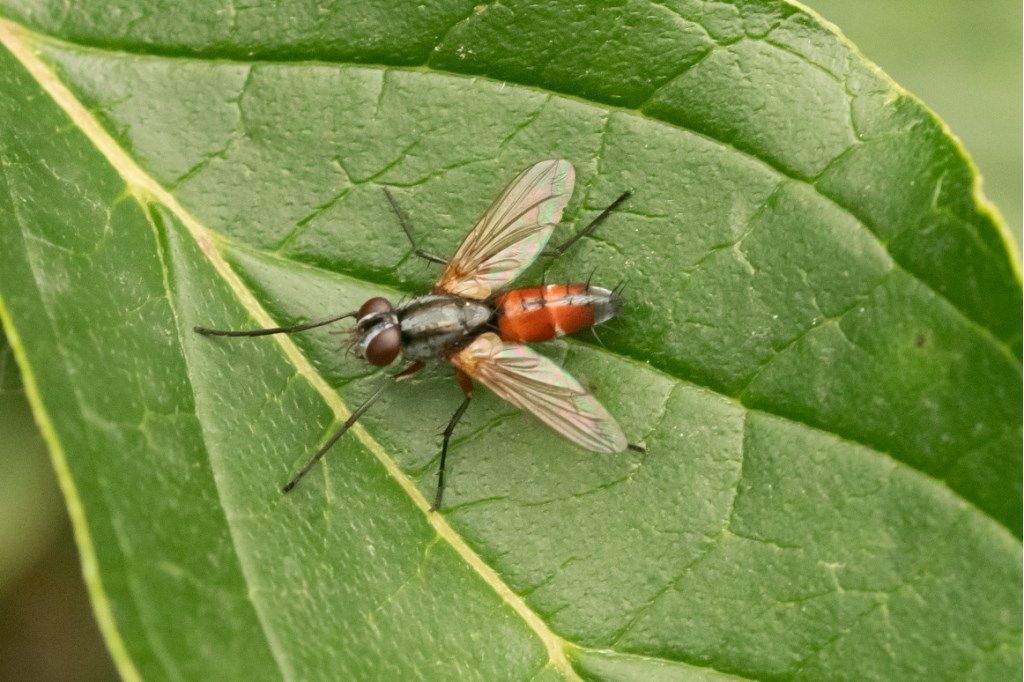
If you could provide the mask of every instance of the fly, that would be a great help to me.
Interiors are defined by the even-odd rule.
[[[401,354],[410,364],[380,385],[282,489],[289,493],[391,384],[419,372],[430,361],[450,362],[465,396],[444,430],[433,511],[440,507],[444,490],[446,458],[451,435],[471,402],[474,379],[510,403],[529,412],[568,439],[591,452],[612,453],[641,447],[629,444],[617,422],[577,380],[555,364],[526,345],[589,329],[621,314],[621,291],[585,284],[551,284],[500,291],[542,254],[558,257],[581,238],[593,232],[631,193],[624,192],[585,228],[556,248],[544,249],[571,196],[575,170],[567,160],[545,160],[523,171],[497,198],[447,262],[417,247],[407,220],[387,188],[384,192],[417,256],[446,266],[431,293],[394,306],[385,297],[370,298],[357,310],[319,321],[286,327],[236,331],[195,328],[198,333],[211,336],[258,336],[307,330],[351,317],[357,321],[350,331],[355,355],[378,367],[390,366]]]

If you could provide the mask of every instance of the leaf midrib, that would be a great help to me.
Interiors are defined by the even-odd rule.
[[[847,216],[870,235],[873,240],[889,255],[896,269],[905,274],[951,307],[964,322],[978,333],[1012,364],[1019,367],[1019,362],[1011,345],[1012,339],[1002,339],[991,329],[916,273],[906,267],[890,249],[891,239],[881,239],[874,226],[834,198],[824,193],[816,183],[792,172],[770,159],[698,130],[646,113],[642,108],[655,99],[661,90],[683,74],[678,74],[655,88],[638,108],[590,99],[568,92],[484,75],[458,72],[431,66],[429,58],[419,63],[397,63],[314,59],[241,58],[230,51],[224,54],[207,51],[199,53],[159,49],[139,50],[137,46],[110,46],[98,42],[72,41],[29,29],[10,21],[34,41],[109,55],[120,54],[139,59],[167,60],[171,59],[204,63],[231,63],[253,67],[260,65],[323,66],[358,68],[433,74],[497,84],[512,84],[524,90],[562,98],[609,111],[609,116],[616,112],[654,122],[713,143],[773,171],[783,180],[788,180],[810,188],[813,192]],[[1006,230],[997,215],[992,215],[993,221],[1004,234]],[[889,79],[889,84],[902,95],[912,96]],[[973,199],[976,205],[980,205],[979,190],[975,188]],[[790,53],[769,41],[763,40],[765,45]],[[957,141],[957,151],[962,156],[967,156]],[[837,155],[842,156],[855,147],[856,143]],[[1014,269],[1015,278],[1020,279],[1020,269]]]

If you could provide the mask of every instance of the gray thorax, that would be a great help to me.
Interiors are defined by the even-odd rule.
[[[424,360],[439,359],[469,342],[477,334],[484,330],[492,316],[492,309],[485,303],[456,296],[442,295],[430,295],[413,299],[396,310],[403,339],[402,355],[409,360]]]

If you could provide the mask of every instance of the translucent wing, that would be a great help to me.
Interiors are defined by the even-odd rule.
[[[438,293],[451,293],[482,300],[513,279],[529,266],[544,247],[571,196],[575,170],[567,160],[547,160],[538,163],[522,172],[495,201],[464,240],[442,274],[434,289]]]
[[[581,446],[591,451],[608,453],[624,451],[627,447],[627,440],[614,418],[574,378],[552,362],[526,346],[504,344],[495,333],[485,333],[450,359],[455,365],[510,403],[532,413],[561,434]]]

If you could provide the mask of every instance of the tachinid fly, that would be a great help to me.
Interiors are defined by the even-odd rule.
[[[465,397],[444,431],[435,497],[431,510],[441,507],[447,450],[453,430],[471,401],[474,379],[515,406],[527,410],[574,443],[594,452],[611,453],[640,447],[630,445],[616,421],[579,382],[555,364],[525,345],[588,329],[620,314],[622,301],[618,291],[585,284],[551,284],[499,291],[527,268],[540,254],[559,256],[582,237],[592,232],[630,193],[623,193],[585,228],[557,248],[544,249],[572,194],[574,175],[572,164],[563,160],[545,160],[525,170],[499,195],[448,262],[417,248],[408,223],[389,192],[384,191],[418,257],[446,265],[432,292],[395,307],[383,297],[370,298],[360,309],[317,322],[259,330],[229,331],[195,327],[197,333],[214,336],[255,336],[302,331],[350,317],[357,319],[351,331],[354,353],[375,366],[388,366],[400,356],[411,363],[388,379],[399,381],[421,370],[427,361],[448,361],[454,368]],[[385,381],[348,419],[282,490],[288,493],[315,465],[329,449],[382,394],[391,381]]]

